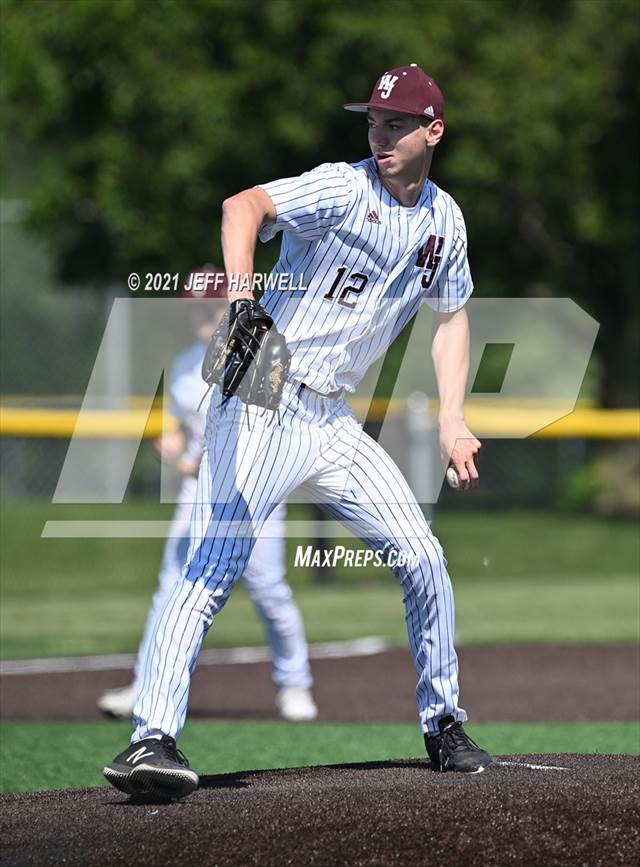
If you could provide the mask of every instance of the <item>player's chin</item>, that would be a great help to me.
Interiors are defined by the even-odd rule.
[[[387,175],[394,174],[395,162],[392,157],[382,158],[376,157],[376,161],[378,169],[381,174]]]

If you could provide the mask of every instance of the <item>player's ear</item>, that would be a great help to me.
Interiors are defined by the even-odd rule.
[[[436,119],[429,124],[426,129],[426,143],[428,147],[434,147],[439,143],[444,133],[444,121],[441,119]]]

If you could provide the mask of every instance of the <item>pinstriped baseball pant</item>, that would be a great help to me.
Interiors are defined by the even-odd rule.
[[[384,557],[395,551],[394,562],[407,562],[391,568],[402,587],[409,643],[418,677],[416,694],[421,731],[436,732],[438,718],[449,713],[464,722],[467,714],[458,707],[458,670],[454,642],[454,607],[452,590],[441,545],[431,531],[402,473],[380,445],[364,433],[344,399],[327,399],[287,382],[280,411],[280,423],[268,412],[246,406],[234,397],[222,407],[216,394],[209,411],[205,449],[198,479],[198,493],[192,516],[190,549],[183,573],[160,613],[149,649],[134,711],[134,741],[163,733],[178,738],[185,722],[190,681],[204,637],[245,568],[259,530],[277,504],[300,486],[325,510]]]
[[[270,645],[272,657],[272,679],[277,688],[292,686],[308,688],[312,685],[303,620],[286,579],[284,540],[286,509],[281,505],[274,510],[257,540],[241,580],[262,622]],[[144,668],[148,654],[148,644],[155,631],[155,622],[175,584],[181,580],[182,569],[187,557],[190,538],[191,514],[197,494],[195,477],[187,477],[182,480],[178,501],[165,547],[159,574],[158,586],[150,608],[134,671],[134,678],[136,682]]]

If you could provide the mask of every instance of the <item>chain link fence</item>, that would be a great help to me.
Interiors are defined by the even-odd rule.
[[[637,515],[640,490],[637,480],[639,458],[637,443],[632,441],[612,442],[582,438],[558,439],[495,439],[485,438],[478,462],[482,486],[470,496],[461,496],[442,484],[437,503],[438,508],[454,507],[458,509],[538,507],[600,512],[606,514]],[[62,437],[32,436],[1,436],[0,441],[0,483],[3,499],[34,499],[50,501],[55,491],[70,441]],[[394,440],[393,455],[419,499],[428,506],[428,501],[420,493],[424,488],[424,476],[433,466],[433,453],[428,451],[428,442],[416,445],[407,416],[400,416],[387,423],[385,436]],[[126,497],[160,502],[160,466],[154,456],[150,440],[141,443],[127,489]],[[380,425],[367,425],[367,432],[376,438],[380,431]]]

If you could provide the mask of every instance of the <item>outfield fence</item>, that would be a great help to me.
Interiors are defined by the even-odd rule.
[[[466,413],[468,425],[483,442],[480,464],[482,484],[471,505],[502,506],[547,506],[588,507],[598,492],[597,463],[614,448],[631,448],[637,453],[637,442],[640,435],[640,409],[604,409],[585,404],[526,438],[522,434],[533,429],[542,407],[530,401],[470,400],[467,404]],[[147,441],[176,424],[164,411],[158,398],[149,412],[148,398],[132,397],[118,407],[78,411],[82,398],[71,396],[5,396],[0,405],[0,482],[4,498],[52,498],[72,436],[112,442],[116,456],[119,441],[134,438],[141,443],[126,494],[158,500],[160,468]],[[422,494],[428,474],[437,471],[433,464],[437,404],[419,393],[404,399],[351,400],[354,412],[364,422],[367,432],[384,443],[406,475],[421,502],[429,502]],[[445,505],[455,502],[457,509],[470,505],[471,499],[458,497],[444,486],[438,503]],[[623,511],[629,511],[628,490]],[[607,496],[615,501],[615,491]]]

